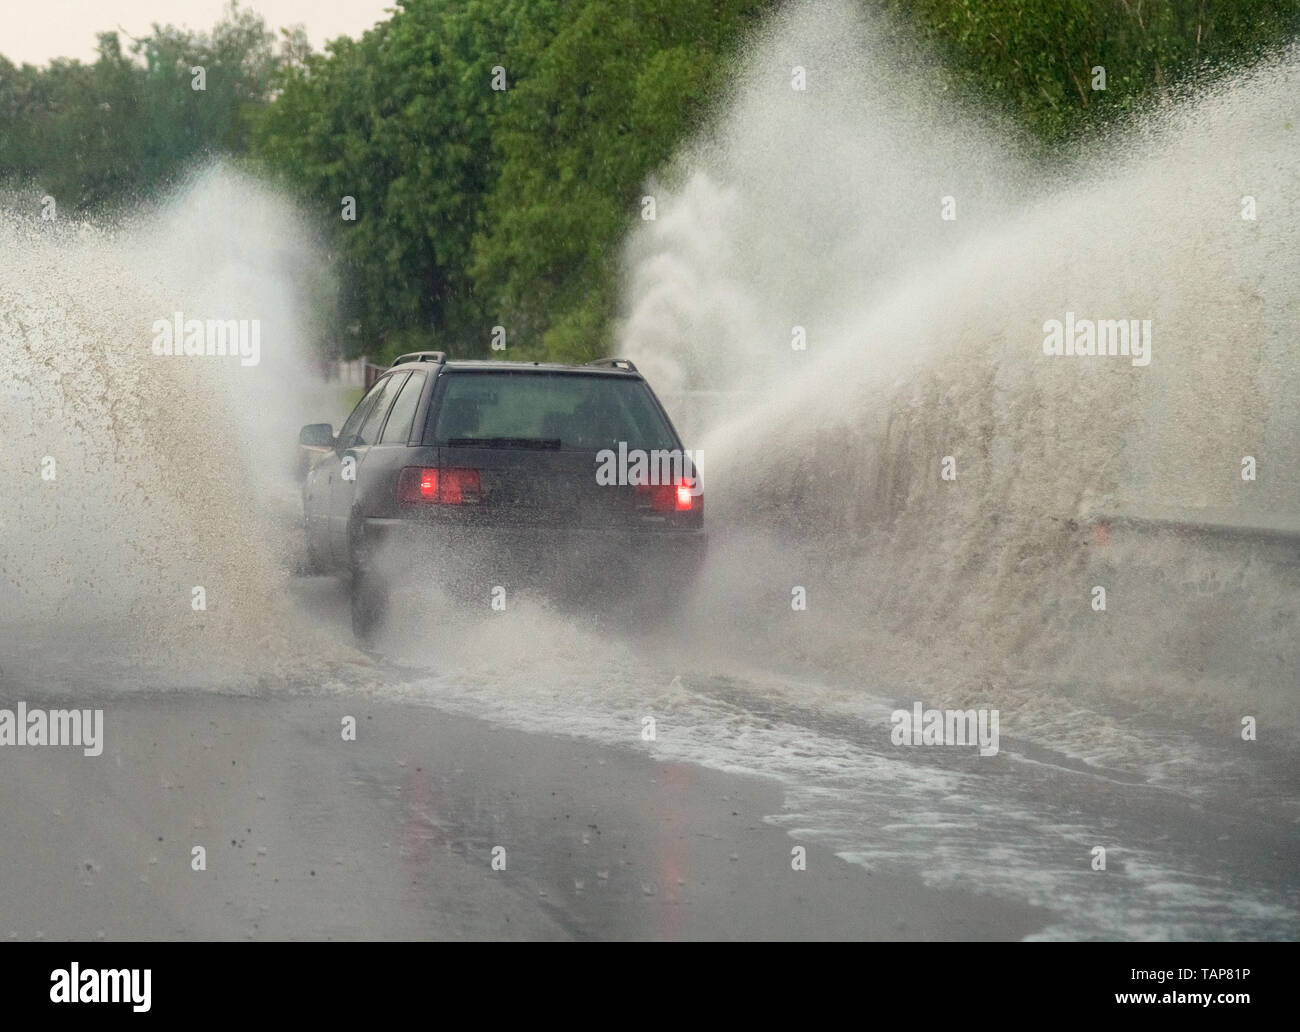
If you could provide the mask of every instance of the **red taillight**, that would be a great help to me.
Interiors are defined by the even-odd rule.
[[[401,503],[464,504],[475,504],[481,499],[481,483],[479,470],[455,468],[447,469],[407,467],[400,472],[397,484],[397,499]]]
[[[419,497],[424,500],[432,500],[436,498],[438,486],[438,473],[436,469],[420,469]]]
[[[438,502],[448,504],[477,503],[480,498],[481,488],[480,473],[473,469],[448,469],[442,471],[438,489]]]
[[[638,493],[649,497],[652,510],[656,512],[683,512],[693,510],[696,500],[691,483],[687,478],[679,478],[675,484],[651,485],[641,485],[636,488]]]

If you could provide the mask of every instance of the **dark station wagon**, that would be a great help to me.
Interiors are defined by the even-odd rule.
[[[368,641],[385,616],[394,584],[434,579],[443,593],[468,605],[487,605],[493,590],[528,587],[562,599],[603,607],[632,601],[634,610],[653,614],[671,609],[689,587],[705,555],[703,500],[698,470],[656,396],[631,362],[612,358],[582,366],[449,360],[439,351],[403,355],[379,377],[335,435],[328,424],[312,424],[302,429],[299,443],[315,455],[303,487],[304,521],[311,572],[338,572],[350,578],[353,628],[359,640]]]

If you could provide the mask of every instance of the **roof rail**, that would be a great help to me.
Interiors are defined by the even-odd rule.
[[[638,372],[637,367],[628,359],[613,357],[607,357],[587,362],[586,365],[591,366],[598,366],[618,369],[622,369],[633,372]]]
[[[443,364],[447,361],[446,354],[441,351],[418,351],[398,356],[392,363],[390,368],[402,364],[424,362]]]

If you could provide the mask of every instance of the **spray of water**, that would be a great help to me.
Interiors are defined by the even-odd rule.
[[[295,501],[289,470],[305,400],[313,397],[307,363],[307,291],[317,273],[309,234],[287,205],[258,184],[221,168],[210,168],[165,204],[109,227],[24,214],[41,210],[24,197],[9,198],[0,217],[0,396],[6,484],[1,506],[4,590],[0,602],[10,673],[24,647],[44,684],[57,679],[60,665],[118,660],[134,671],[167,667],[171,677],[244,678],[300,655],[312,635],[293,621],[284,594],[289,572],[285,523],[292,520]],[[259,323],[260,345],[256,365],[237,356],[158,356],[156,321],[174,322],[177,312],[186,320],[244,320]]]
[[[1300,530],[1300,390],[1293,335],[1300,320],[1300,249],[1296,248],[1299,63],[1293,53],[1095,141],[1057,169],[1031,163],[978,112],[958,110],[848,4],[795,4],[754,42],[732,97],[699,140],[655,186],[659,215],[630,240],[623,347],[678,406],[704,453],[711,518],[721,534],[703,613],[721,614],[738,652],[766,640],[775,655],[802,652],[931,698],[1027,705],[1051,685],[1066,696],[1148,704],[1199,719],[1256,711],[1293,724],[1299,675],[1294,545],[1267,546],[1237,535],[1185,534],[1096,520],[1135,517]],[[1078,319],[1151,320],[1152,360],[1044,355],[1045,322]],[[791,612],[791,588],[808,588],[808,612]],[[807,90],[791,89],[792,67],[806,68]],[[1091,608],[1096,585],[1108,589],[1106,612]],[[1259,479],[1242,480],[1243,457],[1254,456]],[[942,479],[944,457],[953,457],[956,480]]]

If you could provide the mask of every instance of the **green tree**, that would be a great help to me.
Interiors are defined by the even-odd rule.
[[[575,6],[552,38],[531,40],[542,48],[533,73],[515,84],[497,125],[495,145],[500,157],[500,175],[485,201],[484,226],[474,240],[473,272],[475,288],[487,310],[524,343],[525,353],[579,361],[606,351],[621,241],[639,213],[645,182],[690,132],[729,66],[731,51],[751,22],[772,5],[762,0],[719,0],[705,4],[676,0],[608,0]]]
[[[949,84],[982,103],[997,105],[1018,119],[1046,149],[1083,137],[1144,103],[1198,83],[1224,69],[1255,58],[1300,33],[1300,5],[1291,0],[1037,0],[884,0],[883,6],[897,32],[910,39],[919,37],[938,53],[947,68]],[[1105,68],[1105,90],[1093,90],[1093,68]]]
[[[562,7],[558,2],[408,0],[392,19],[356,40],[332,41],[326,52],[281,73],[279,97],[256,127],[256,152],[267,165],[304,191],[335,226],[341,323],[353,330],[345,350],[384,358],[413,347],[444,346],[460,354],[486,350],[490,333],[469,274],[471,243],[483,217],[483,201],[498,176],[493,129],[510,93],[492,90],[493,68],[503,67],[508,81],[528,75],[534,53],[528,42],[541,38]],[[356,199],[356,221],[342,220],[343,197]]]
[[[199,33],[155,24],[149,36],[133,40],[125,51],[117,32],[101,32],[93,64],[57,59],[46,68],[18,67],[0,57],[0,179],[49,191],[66,211],[101,211],[146,197],[182,173],[195,158],[245,153],[254,112],[270,103],[276,70],[302,61],[306,44],[301,30],[283,32],[279,47],[260,16],[232,2],[211,33]],[[204,68],[206,89],[194,90],[191,68]]]

